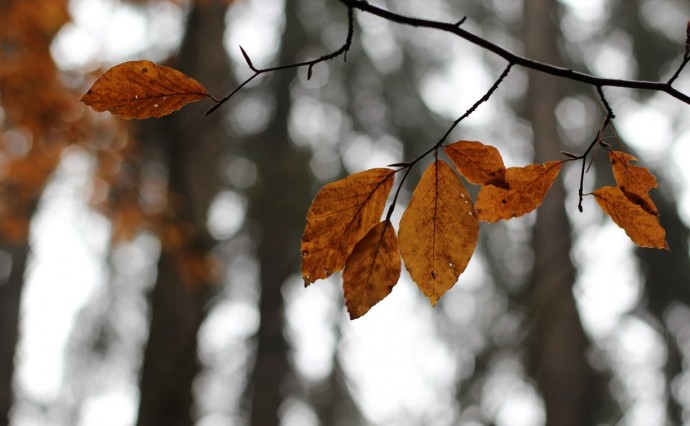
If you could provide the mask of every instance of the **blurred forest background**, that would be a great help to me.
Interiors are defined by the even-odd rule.
[[[452,122],[486,92],[506,63],[454,36],[400,26],[356,12],[354,44],[346,57],[317,65],[308,81],[305,69],[281,71],[258,79],[213,115],[202,117],[210,104],[202,101],[163,119],[127,122],[88,109],[77,101],[102,70],[125,60],[148,59],[178,68],[221,98],[250,74],[237,46],[242,44],[258,68],[310,59],[339,48],[347,32],[346,8],[336,0],[0,0],[0,425],[186,426],[257,425],[677,425],[690,423],[690,259],[688,255],[689,191],[690,126],[687,106],[661,94],[604,88],[618,118],[606,141],[636,155],[658,175],[662,189],[653,193],[672,252],[634,249],[626,236],[587,199],[583,215],[576,211],[579,167],[568,167],[536,215],[483,227],[479,249],[458,284],[433,310],[405,274],[390,296],[360,320],[348,321],[337,278],[304,289],[299,272],[299,243],[310,201],[322,185],[352,172],[412,159],[438,140]],[[451,22],[467,17],[464,27],[508,49],[539,60],[607,77],[666,80],[682,58],[690,4],[681,0],[381,1],[377,3],[400,13]],[[589,144],[605,114],[592,87],[514,69],[493,97],[455,130],[451,139],[479,140],[499,147],[509,166],[559,159],[562,148],[579,154]],[[604,155],[594,162],[585,191],[611,179]],[[676,85],[689,91],[690,79],[686,71]]]

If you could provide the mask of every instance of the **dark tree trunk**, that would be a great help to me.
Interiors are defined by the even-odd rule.
[[[3,244],[0,251],[10,262],[1,265],[3,276],[9,272],[5,281],[0,282],[0,425],[8,424],[13,401],[13,380],[15,363],[14,362],[16,347],[18,340],[19,312],[22,292],[24,281],[24,274],[29,250],[27,245],[21,244]]]
[[[252,404],[250,423],[255,426],[280,425],[279,409],[289,389],[291,369],[288,357],[288,347],[284,334],[284,302],[281,287],[290,276],[299,272],[299,243],[310,198],[311,178],[308,163],[309,157],[307,153],[297,151],[290,141],[288,127],[291,99],[291,87],[296,74],[295,69],[274,73],[271,80],[272,96],[275,101],[275,111],[267,130],[250,143],[250,153],[258,168],[259,181],[249,194],[250,200],[249,218],[258,230],[256,254],[260,267],[259,277],[261,285],[259,308],[261,321],[256,339],[256,355],[250,389]],[[281,49],[277,62],[284,65],[295,61],[304,43],[306,35],[297,18],[297,2],[285,2],[285,27]]]
[[[138,426],[188,426],[194,424],[192,386],[199,369],[197,354],[197,333],[206,313],[206,306],[212,294],[212,283],[202,279],[192,279],[183,273],[186,254],[202,259],[208,254],[215,244],[206,227],[208,210],[218,189],[216,166],[221,148],[228,140],[222,128],[223,116],[220,112],[204,118],[203,111],[209,104],[190,106],[165,119],[145,122],[140,129],[143,143],[155,143],[168,158],[170,202],[167,216],[168,226],[193,230],[189,235],[182,232],[186,239],[182,255],[179,247],[168,246],[163,238],[162,254],[158,266],[158,274],[151,301],[151,326],[141,376],[141,395]],[[223,46],[227,2],[221,0],[197,1],[189,15],[185,36],[175,66],[204,84],[211,93],[218,92],[220,86],[232,79],[228,59]]]
[[[667,241],[671,252],[641,248],[635,251],[640,261],[645,278],[645,296],[641,302],[657,320],[661,328],[660,332],[666,343],[667,357],[664,372],[666,377],[667,415],[667,421],[671,424],[682,424],[684,408],[680,402],[673,397],[673,382],[683,371],[683,354],[678,341],[679,336],[675,334],[678,330],[669,329],[666,317],[669,313],[669,309],[675,305],[690,307],[690,260],[688,256],[688,239],[690,232],[679,216],[677,206],[674,202],[667,200],[662,196],[658,196],[653,199],[659,210],[661,225],[665,228]]]
[[[163,254],[159,262],[159,276],[154,290],[151,304],[152,314],[149,338],[145,355],[140,386],[141,399],[137,424],[141,426],[188,426],[194,424],[191,412],[193,403],[192,382],[198,371],[197,351],[197,331],[204,316],[204,291],[191,289],[181,278],[174,261],[168,254]]]
[[[538,212],[533,236],[534,262],[530,300],[534,326],[532,342],[531,361],[533,373],[545,404],[546,424],[550,426],[584,426],[594,424],[597,399],[594,373],[587,361],[586,353],[590,345],[582,326],[572,291],[576,272],[570,257],[571,245],[571,229],[564,207],[565,191],[560,179],[550,191]],[[527,99],[528,115],[534,132],[535,162],[539,163],[560,158],[559,152],[562,148],[559,139],[555,114],[556,107],[562,96],[560,81],[551,77],[530,72]],[[554,21],[556,0],[531,0],[524,2],[524,30],[525,52],[528,57],[556,64],[561,62],[557,44],[559,37]]]

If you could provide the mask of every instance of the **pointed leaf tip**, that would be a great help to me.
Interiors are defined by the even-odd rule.
[[[134,118],[141,119],[153,117],[158,118],[169,114],[181,108],[188,103],[197,101],[210,96],[207,90],[195,80],[172,68],[161,66],[146,60],[126,62],[115,66],[107,71],[97,80],[80,100],[98,112],[109,111],[113,114],[128,119]]]

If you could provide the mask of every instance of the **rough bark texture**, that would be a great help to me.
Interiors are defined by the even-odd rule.
[[[13,391],[14,361],[18,337],[19,311],[24,280],[24,273],[29,250],[27,245],[2,245],[1,252],[9,256],[12,265],[2,265],[11,268],[9,275],[5,281],[0,283],[0,425],[9,424],[9,419],[13,402]]]
[[[596,402],[594,374],[586,359],[589,343],[582,326],[572,291],[576,271],[570,257],[571,245],[571,230],[564,206],[565,191],[560,179],[552,188],[538,211],[533,237],[534,257],[535,261],[531,285],[531,301],[535,327],[533,331],[531,362],[533,373],[545,404],[547,426],[581,426],[594,424]],[[539,163],[560,158],[561,144],[558,137],[555,109],[562,96],[561,82],[551,77],[529,73],[529,87],[527,97],[528,116],[532,124],[535,143],[535,161]],[[555,0],[531,0],[524,2],[524,31],[525,53],[528,57],[556,64],[561,62],[557,44],[559,38],[553,16],[556,6]]]
[[[158,266],[158,274],[151,301],[151,321],[148,344],[145,352],[140,384],[141,392],[138,426],[186,426],[194,424],[192,384],[199,368],[197,356],[197,333],[206,313],[205,307],[212,293],[212,286],[210,282],[191,283],[180,275],[179,261],[164,243]],[[168,160],[170,201],[169,221],[182,227],[189,227],[193,230],[191,240],[186,243],[191,252],[202,257],[212,249],[214,243],[206,227],[208,210],[218,189],[218,182],[215,165],[227,136],[222,129],[222,113],[203,118],[204,104],[191,106],[169,118],[143,123],[140,130],[143,142],[158,144]],[[230,75],[229,63],[222,43],[225,26],[226,2],[219,0],[196,2],[189,15],[186,32],[175,66],[204,84],[212,92],[217,91],[221,82],[226,82]]]

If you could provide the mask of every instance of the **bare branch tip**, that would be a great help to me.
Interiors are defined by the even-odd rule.
[[[239,46],[240,49],[242,54],[250,69],[254,70],[252,71],[257,71],[253,65],[251,60],[247,53],[246,52],[242,47],[243,46]]]
[[[204,117],[206,117],[218,109],[222,104],[221,102],[218,103],[214,105],[210,108],[207,111],[204,115]]]
[[[462,25],[467,19],[467,16],[463,16],[459,21],[454,24],[454,26],[458,27]]]

